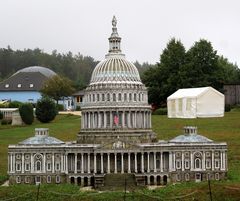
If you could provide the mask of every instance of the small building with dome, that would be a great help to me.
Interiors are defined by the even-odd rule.
[[[43,183],[51,184],[56,183],[70,183],[81,186],[92,186],[99,188],[108,185],[108,178],[117,175],[119,180],[126,178],[132,178],[135,185],[164,185],[171,183],[194,181],[199,182],[209,179],[214,180],[221,180],[227,177],[227,144],[223,142],[216,142],[199,134],[196,127],[184,127],[184,133],[168,141],[158,140],[152,129],[151,116],[151,108],[148,102],[147,89],[141,80],[137,69],[132,63],[126,60],[125,56],[121,51],[121,39],[118,34],[116,26],[117,22],[115,16],[112,21],[112,33],[109,39],[109,51],[104,60],[97,65],[93,71],[90,83],[86,89],[82,105],[81,128],[77,136],[77,140],[72,142],[66,142],[50,137],[47,128],[35,128],[35,136],[8,147],[8,172],[10,184],[17,184],[26,183],[30,184]]]
[[[37,102],[37,100],[41,98],[40,90],[43,86],[44,82],[53,76],[57,74],[56,73],[48,68],[39,66],[30,66],[32,67],[27,67],[22,69],[18,71],[8,78],[0,83],[0,100],[7,100],[25,102],[33,102],[33,103]]]

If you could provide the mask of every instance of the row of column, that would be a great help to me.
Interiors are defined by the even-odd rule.
[[[151,128],[151,112],[149,111],[118,111],[120,112],[112,111],[102,111],[97,112],[82,112],[81,127],[83,129],[93,129],[124,128],[138,128],[147,129]]]

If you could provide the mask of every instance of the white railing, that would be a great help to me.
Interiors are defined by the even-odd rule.
[[[12,119],[12,113],[18,109],[19,108],[0,108],[0,112],[1,111],[3,115],[3,119]]]

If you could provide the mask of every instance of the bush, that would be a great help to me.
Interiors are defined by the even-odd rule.
[[[25,124],[31,125],[33,123],[34,119],[33,110],[33,106],[29,103],[26,103],[22,104],[19,108],[19,112],[22,119]]]
[[[0,104],[0,108],[6,108],[7,107],[6,104]]]
[[[57,110],[59,111],[63,111],[64,110],[64,106],[61,104],[57,104]]]
[[[10,108],[18,108],[24,103],[17,101],[11,101],[8,106]]]
[[[160,108],[156,110],[151,114],[156,115],[167,115],[167,108]]]
[[[81,107],[80,106],[76,106],[76,111],[81,111]]]
[[[2,126],[3,125],[11,124],[12,122],[12,120],[10,119],[3,119],[1,122]]]
[[[0,110],[0,120],[4,119],[3,118],[3,114]]]
[[[225,112],[230,112],[231,110],[231,106],[229,104],[225,104]]]
[[[38,101],[36,105],[36,111],[35,113],[38,120],[43,123],[47,123],[53,120],[57,114],[57,108],[55,103],[54,102],[54,101],[47,97],[44,97]]]

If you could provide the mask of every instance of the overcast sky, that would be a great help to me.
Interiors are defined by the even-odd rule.
[[[111,33],[111,24],[112,16],[116,15],[118,22],[117,26],[119,35],[122,37],[122,50],[126,55],[127,59],[133,62],[137,60],[141,62],[147,61],[150,63],[154,63],[158,62],[162,51],[171,37],[179,38],[187,49],[191,47],[193,43],[201,38],[209,40],[220,55],[227,57],[231,62],[236,63],[240,66],[240,0],[84,0],[0,0],[0,47],[4,48],[10,45],[13,49],[38,48],[50,53],[55,49],[62,53],[70,51],[74,53],[80,52],[82,54],[91,56],[98,60],[102,60],[108,50],[108,38]]]

